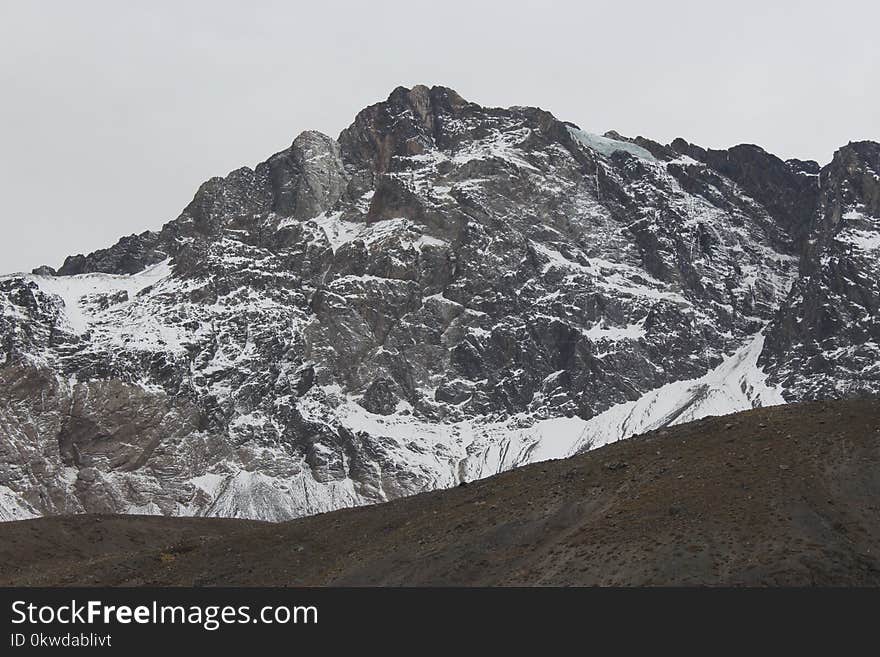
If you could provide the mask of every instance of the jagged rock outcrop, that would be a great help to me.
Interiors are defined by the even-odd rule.
[[[818,175],[819,200],[809,218],[808,238],[800,265],[800,274],[787,301],[770,327],[765,362],[790,399],[814,399],[874,396],[880,391],[880,144],[873,142],[854,142],[840,149]]]
[[[708,152],[679,139],[667,146],[642,138],[590,134],[537,108],[483,108],[445,87],[396,88],[387,100],[362,110],[338,139],[308,131],[254,169],[244,168],[204,183],[179,217],[158,230],[124,238],[108,249],[67,259],[56,275],[50,268],[0,279],[0,517],[83,511],[221,515],[280,519],[410,494],[598,445],[660,424],[793,399],[876,394],[877,145],[867,142],[845,146],[819,174],[814,163],[779,159],[752,145]]]

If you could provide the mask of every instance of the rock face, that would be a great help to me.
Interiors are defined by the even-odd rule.
[[[842,148],[828,166],[777,158],[752,145],[709,152],[679,139],[666,147],[644,138],[589,134],[537,108],[483,108],[442,87],[416,86],[363,110],[337,140],[309,131],[262,164],[207,181],[176,220],[89,255],[70,256],[55,275],[50,267],[0,279],[0,518],[89,510],[282,519],[444,487],[541,459],[567,455],[652,427],[750,407],[808,398],[877,395],[879,145],[867,141]]]
[[[817,187],[819,191],[817,207],[811,215],[798,278],[789,297],[774,320],[768,333],[768,348],[764,359],[773,375],[793,399],[813,399],[876,396],[880,387],[880,143],[856,142],[838,150],[831,162],[818,173]]]

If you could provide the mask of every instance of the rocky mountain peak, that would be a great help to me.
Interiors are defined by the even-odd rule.
[[[834,207],[835,215],[839,215],[842,207],[856,203],[861,204],[871,216],[880,216],[880,152],[880,144],[872,141],[851,142],[836,151],[831,162],[821,172],[823,178],[829,180],[832,196],[827,199],[826,204]]]
[[[307,131],[299,135],[288,150],[277,154],[268,160],[269,175],[272,192],[272,211],[283,216],[291,216],[298,219],[306,219],[317,215],[333,206],[341,196],[348,181],[348,177],[343,166],[340,146],[334,139],[319,132]]]
[[[679,139],[667,146],[643,137],[591,133],[535,107],[488,108],[466,101],[449,88],[416,86],[361,111],[336,140],[310,130],[254,168],[244,167],[204,183],[181,214],[158,231],[129,236],[107,249],[68,258],[55,276],[49,268],[0,280],[0,515],[100,510],[281,519],[443,487],[538,460],[563,456],[646,430],[699,417],[805,398],[876,394],[879,390],[877,144],[858,142],[843,148],[818,176],[810,163],[782,160],[754,145],[708,150]]]
[[[358,113],[352,125],[341,133],[338,140],[347,156],[347,162],[352,170],[362,175],[368,173],[371,181],[373,174],[381,174],[388,170],[392,157],[419,155],[443,142],[444,136],[444,121],[452,120],[469,108],[473,110],[479,107],[464,100],[454,91],[445,87],[417,85],[411,89],[399,86],[389,96],[387,100],[370,106]]]

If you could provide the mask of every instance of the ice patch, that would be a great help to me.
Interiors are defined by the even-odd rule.
[[[584,146],[602,154],[606,156],[611,156],[614,152],[623,151],[635,156],[641,159],[656,162],[656,158],[647,150],[641,147],[631,143],[589,133],[569,126],[568,129],[571,135]]]

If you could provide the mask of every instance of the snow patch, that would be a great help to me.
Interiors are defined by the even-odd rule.
[[[54,276],[32,275],[28,278],[36,283],[44,293],[60,298],[63,304],[63,314],[70,329],[78,335],[87,331],[94,320],[96,313],[88,303],[89,296],[98,295],[111,295],[125,292],[130,302],[139,292],[171,275],[170,258],[137,273],[129,275],[121,275],[94,273],[65,276]]]
[[[507,422],[506,433],[500,431],[503,425],[486,426],[481,429],[489,439],[484,447],[473,454],[466,469],[475,477],[487,476],[528,463],[568,456],[655,429],[688,422],[710,416],[718,416],[758,407],[786,404],[779,389],[766,385],[766,376],[757,364],[764,342],[764,334],[759,334],[706,375],[696,379],[671,383],[649,392],[636,401],[619,404],[588,420],[577,418],[554,418],[537,421],[532,426],[512,430]]]
[[[847,228],[838,233],[834,240],[848,244],[860,250],[872,252],[880,249],[880,232],[869,231],[852,228]]]
[[[764,346],[764,335],[760,334],[705,375],[697,379],[673,382],[643,395],[640,399],[615,406],[585,422],[581,436],[568,454],[596,447],[654,429],[688,422],[705,417],[724,415],[753,408],[778,405],[786,403],[779,389],[766,385],[766,376],[756,364]]]
[[[598,323],[587,330],[583,330],[582,334],[589,339],[595,341],[601,341],[606,340],[611,341],[634,340],[638,340],[646,336],[644,325],[646,317],[638,322],[622,327],[608,326],[603,321]]]
[[[16,493],[6,486],[0,484],[0,522],[29,519],[39,517],[39,515],[34,508]]]

